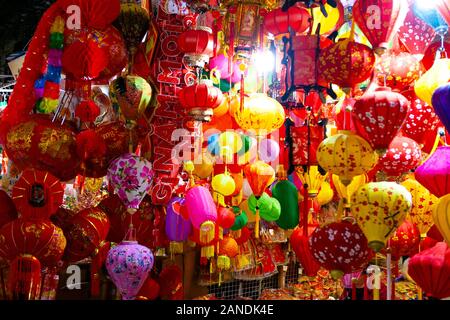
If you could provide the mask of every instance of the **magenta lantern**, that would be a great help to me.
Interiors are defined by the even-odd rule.
[[[153,266],[154,262],[154,257],[150,249],[144,246],[140,245],[135,241],[122,241],[121,243],[111,249],[108,253],[106,263],[106,267],[112,280],[120,292],[123,300],[134,300],[139,291],[147,278],[149,273]]]
[[[425,162],[416,169],[415,174],[415,179],[437,197],[440,197],[450,193],[450,146],[439,146],[436,150]]]

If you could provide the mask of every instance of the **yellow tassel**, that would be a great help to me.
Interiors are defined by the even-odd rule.
[[[374,288],[373,291],[373,300],[380,300],[380,289],[378,289]]]
[[[169,249],[171,253],[171,255],[174,254],[182,254],[183,252],[183,244],[182,242],[178,242],[172,241],[171,240]]]
[[[259,209],[260,208],[256,207],[256,211],[255,215],[256,213],[255,222],[255,238],[258,239],[259,239],[259,228],[260,220]]]
[[[231,266],[231,261],[229,257],[224,255],[219,255],[217,259],[217,268],[219,269],[228,270]]]
[[[201,257],[204,258],[210,259],[210,258],[214,257],[214,246],[206,246],[201,248]]]
[[[200,227],[200,242],[203,244],[207,244],[214,240],[215,234],[215,226],[213,222],[211,221],[205,221]]]

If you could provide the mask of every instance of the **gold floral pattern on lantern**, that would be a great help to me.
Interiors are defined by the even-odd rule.
[[[65,160],[70,158],[70,148],[72,141],[72,136],[71,134],[61,130],[56,130],[48,128],[43,133],[39,144],[39,148],[43,154],[47,154],[54,158],[61,160]]]
[[[33,132],[34,128],[37,124],[34,122],[26,122],[19,125],[15,128],[10,131],[7,136],[7,148],[15,152],[28,152],[31,147],[31,139]]]
[[[350,131],[339,131],[339,133],[326,139],[320,144],[317,153],[317,158],[320,166],[326,170],[338,176],[344,186],[349,185],[354,177],[365,173],[374,167],[378,159],[377,155],[373,150],[367,141]]]

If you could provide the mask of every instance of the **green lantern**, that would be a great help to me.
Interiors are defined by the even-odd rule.
[[[255,215],[256,211],[256,206],[258,206],[260,215],[263,220],[270,222],[276,221],[280,217],[281,211],[281,206],[278,200],[271,197],[266,193],[263,193],[258,200],[254,195],[249,196],[248,203],[249,208]]]
[[[246,212],[240,209],[239,207],[235,206],[234,205],[233,210],[235,214],[235,220],[234,225],[230,228],[232,231],[236,231],[241,229],[245,226],[246,226],[248,222],[248,218]]]
[[[274,198],[278,200],[281,206],[281,215],[277,221],[277,225],[281,228],[286,230],[289,229],[294,229],[298,225],[299,221],[298,191],[295,185],[285,178],[285,174],[282,174],[279,181],[275,185],[272,190],[272,194]]]

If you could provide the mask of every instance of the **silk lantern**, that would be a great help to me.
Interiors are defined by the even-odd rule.
[[[405,187],[393,182],[371,182],[362,186],[353,194],[351,211],[361,229],[367,238],[369,247],[376,252],[380,251],[386,244],[388,238],[404,220],[411,209],[412,205],[412,199],[411,195]]]
[[[412,207],[408,217],[408,219],[417,226],[420,232],[421,238],[424,239],[427,233],[433,224],[433,209],[435,204],[437,203],[438,199],[434,196],[423,186],[416,180],[411,177],[401,183],[410,193],[412,197]]]
[[[394,92],[389,88],[385,87],[379,87],[373,92],[367,92],[360,98],[356,101],[353,109],[358,133],[369,142],[374,149],[380,154],[384,153],[391,142],[400,130],[406,118],[409,111],[409,102],[405,97],[398,93]]]
[[[441,197],[449,193],[450,193],[450,146],[439,146],[433,154],[421,165],[416,169],[415,174],[416,180],[432,193],[435,197]]]
[[[183,246],[182,242],[187,241],[192,228],[191,223],[189,219],[185,219],[181,214],[181,206],[183,206],[184,199],[177,197],[173,197],[169,202],[167,206],[165,221],[165,230],[168,240],[171,241],[170,246],[170,251],[173,253],[183,253]]]
[[[275,9],[271,11],[264,16],[264,30],[276,36],[289,33],[289,29],[297,33],[302,33],[308,29],[310,25],[308,20],[312,17],[306,8],[295,6],[291,6],[288,10],[284,11],[280,8]]]
[[[445,242],[439,242],[433,247],[417,254],[410,259],[408,266],[408,273],[413,280],[428,294],[433,297],[440,299],[450,297],[450,250],[448,246]]]
[[[287,174],[284,170],[280,170],[278,174],[278,182],[273,186],[272,190],[272,194],[274,198],[278,200],[281,206],[281,213],[279,217],[276,222],[279,227],[285,230],[294,229],[298,225],[299,221],[299,206],[298,191],[295,185],[287,179]]]
[[[312,255],[309,245],[309,239],[310,235],[315,229],[311,227],[306,236],[301,228],[296,228],[292,233],[289,240],[292,247],[295,253],[297,259],[300,263],[302,267],[305,274],[310,277],[316,276],[316,275],[320,268],[320,266],[317,262]]]
[[[203,68],[208,61],[209,63],[209,58],[214,56],[214,42],[212,33],[210,28],[204,27],[196,27],[198,28],[185,31],[179,35],[177,40],[180,51],[184,53],[183,62],[188,66],[192,68],[196,67]]]
[[[433,220],[436,226],[447,244],[450,244],[450,193],[440,198],[437,203],[433,210]]]
[[[363,174],[374,167],[378,159],[377,155],[372,149],[368,142],[352,132],[348,131],[340,131],[335,135],[324,140],[320,145],[317,152],[317,158],[321,167],[330,172],[339,176],[342,183],[346,186],[350,184],[353,177]]]
[[[399,0],[390,0],[386,1],[382,0],[357,0],[352,8],[353,18],[361,30],[370,42],[377,53],[381,55],[387,47],[400,26],[402,25],[406,17],[407,11],[407,5],[405,1]]]
[[[437,115],[444,125],[447,130],[450,131],[450,113],[449,109],[450,105],[450,84],[446,84],[439,87],[435,91],[432,96],[432,104],[435,111]]]
[[[336,43],[322,50],[319,59],[319,71],[324,79],[341,87],[345,92],[349,93],[350,90],[355,88],[357,84],[362,82],[369,78],[373,70],[375,62],[375,57],[370,48],[362,44],[356,42],[351,38],[347,39],[341,39]]]
[[[432,97],[437,88],[441,86],[446,85],[450,80],[450,59],[444,58],[446,59],[438,59],[434,62],[433,66],[418,79],[414,85],[414,89],[417,96],[418,97],[425,102],[430,105],[432,105]]]
[[[402,95],[410,101],[410,107],[409,112],[403,125],[401,129],[404,135],[416,141],[417,143],[422,144],[425,142],[426,134],[436,129],[439,123],[439,119],[435,113],[432,106],[427,104],[418,98],[413,90],[409,90],[401,93]]]
[[[228,174],[226,173],[224,174],[219,174],[214,176],[211,183],[213,190],[223,196],[229,196],[234,193],[236,186],[234,179]]]
[[[390,237],[389,241],[389,245],[393,259],[397,261],[403,256],[409,256],[413,254],[418,249],[420,242],[420,234],[419,230],[416,225],[406,219],[397,229],[394,234]]]
[[[154,256],[150,249],[144,246],[140,245],[135,241],[123,241],[111,249],[108,253],[105,265],[109,275],[121,294],[123,300],[134,300],[145,281],[154,263]]]
[[[345,274],[361,270],[371,257],[371,253],[367,244],[367,240],[360,228],[355,224],[348,222],[335,222],[321,227],[316,228],[309,240],[309,246],[314,259],[322,266],[331,272],[331,276],[336,280],[341,278]]]
[[[207,122],[211,121],[211,117],[213,116],[213,109],[219,107],[224,98],[222,92],[208,81],[203,81],[202,83],[184,87],[183,89],[179,91],[178,95],[181,104],[195,120]]]
[[[134,213],[139,207],[139,206],[146,194],[150,189],[153,176],[152,166],[150,162],[145,159],[134,154],[129,153],[121,156],[112,162],[108,170],[108,178],[118,196],[125,205],[130,213]]]
[[[278,200],[269,196],[267,193],[263,193],[261,197],[257,198],[252,194],[248,199],[248,207],[250,211],[254,214],[259,213],[259,216],[264,220],[269,222],[273,222],[278,220],[280,216],[281,212],[281,206]]]
[[[413,140],[409,138],[401,136],[396,136],[390,144],[385,154],[379,159],[379,168],[389,176],[399,176],[415,169],[420,163],[422,159],[422,154],[420,146]]]
[[[200,241],[204,243],[210,243],[214,238],[216,233],[217,209],[209,190],[202,186],[194,186],[187,191],[185,198],[185,203],[186,209],[189,215],[189,218],[194,228],[200,231]],[[213,255],[214,247],[209,246],[204,250],[210,251],[206,254],[209,256]]]

